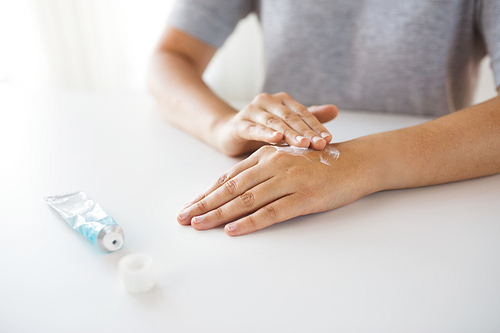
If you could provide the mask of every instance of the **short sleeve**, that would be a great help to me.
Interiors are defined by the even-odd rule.
[[[181,30],[206,43],[218,49],[232,32],[239,21],[250,13],[253,9],[252,0],[177,0],[175,3],[168,20],[169,25]]]
[[[491,63],[495,79],[495,84],[497,88],[500,86],[500,1],[496,0],[485,0],[481,2],[479,17],[481,23],[480,26],[481,31],[486,44],[487,51],[491,58]]]

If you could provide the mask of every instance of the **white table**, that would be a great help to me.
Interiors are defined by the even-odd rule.
[[[50,91],[36,93],[0,85],[1,192],[0,196],[0,332],[331,332],[335,331],[396,332],[500,331],[500,175],[438,186],[373,194],[345,207],[324,213],[300,217],[242,237],[231,238],[220,228],[201,232],[178,224],[175,219],[180,207],[202,191],[239,159],[226,157],[163,121],[150,96],[119,94],[105,95]],[[100,204],[125,229],[125,247],[116,253],[104,254],[66,224],[43,200],[44,196],[81,189]],[[424,122],[427,118],[346,111],[328,126],[337,141]],[[148,294],[133,296],[124,292],[119,283],[117,261],[130,252],[145,252],[153,257],[157,281],[155,289]]]

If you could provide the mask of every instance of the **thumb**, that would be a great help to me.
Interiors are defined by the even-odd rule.
[[[327,104],[328,105],[324,105],[316,106],[316,105],[308,107],[308,109],[321,123],[325,123],[335,118],[338,114],[338,109],[335,105]]]

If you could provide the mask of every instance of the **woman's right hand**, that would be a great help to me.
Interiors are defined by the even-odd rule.
[[[305,148],[309,147],[318,150],[323,149],[332,139],[332,134],[321,124],[335,118],[338,113],[337,107],[333,105],[312,106],[307,108],[293,99],[286,93],[281,92],[273,95],[261,93],[248,105],[238,113],[226,116],[219,121],[214,129],[219,149],[227,155],[234,156],[253,151],[266,143],[274,144],[283,141],[292,146]]]

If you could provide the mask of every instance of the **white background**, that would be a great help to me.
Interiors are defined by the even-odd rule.
[[[241,237],[228,237],[220,227],[200,232],[177,223],[176,216],[182,205],[195,197],[240,159],[225,156],[162,120],[149,95],[127,93],[35,92],[0,86],[0,106],[9,110],[12,120],[0,122],[1,157],[0,178],[0,333],[176,332],[202,333],[404,332],[500,332],[500,204],[500,174],[442,185],[375,193],[338,209],[299,217]],[[70,227],[42,200],[44,196],[82,189],[118,222],[125,232],[124,249],[105,255]],[[325,125],[339,141],[418,124],[430,118],[343,110],[336,120]],[[136,296],[128,295],[120,286],[117,265],[120,258],[129,252],[143,252],[152,256],[157,285],[150,293]]]
[[[148,59],[165,25],[173,0],[18,0],[14,1],[0,0],[0,81],[32,86],[52,87],[91,91],[146,91],[145,75]],[[259,92],[264,76],[263,50],[261,33],[256,16],[252,15],[240,23],[231,37],[216,55],[205,75],[205,79],[220,96],[233,101],[249,101]],[[475,102],[483,101],[496,95],[488,57],[483,62]]]
[[[2,149],[0,205],[0,332],[288,332],[355,331],[372,332],[499,331],[500,293],[499,175],[425,188],[380,192],[337,210],[301,217],[240,238],[227,237],[220,227],[202,233],[174,222],[180,206],[204,189],[239,159],[226,157],[161,120],[145,90],[144,77],[148,57],[165,25],[171,0],[118,1],[104,0],[0,0],[0,82],[0,109],[11,118],[0,122]],[[230,100],[248,100],[258,91],[262,76],[262,48],[255,16],[241,23],[214,61],[205,77],[219,93]],[[43,196],[82,188],[122,225],[127,236],[124,250],[104,256],[71,229],[43,202]],[[326,126],[340,140],[421,123],[429,119],[404,115],[387,115],[348,111]],[[153,255],[158,286],[150,293],[136,297],[124,293],[118,284],[117,261],[127,252],[145,252]],[[492,76],[485,61],[477,98],[485,99],[495,94]],[[65,89],[69,91],[33,92],[28,87]],[[188,150],[172,142],[183,142]],[[91,95],[80,91],[100,92]]]

